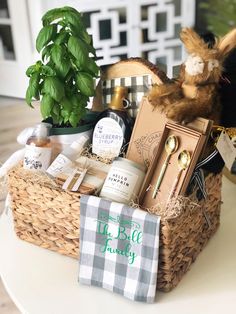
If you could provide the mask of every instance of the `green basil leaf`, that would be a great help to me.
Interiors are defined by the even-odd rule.
[[[64,13],[64,17],[68,23],[69,23],[75,27],[78,32],[79,33],[81,29],[84,29],[84,26],[80,17],[79,19],[78,16],[75,12],[69,11]]]
[[[37,72],[33,74],[32,75],[30,79],[30,83],[28,84],[30,84],[31,92],[32,96],[37,100],[39,100],[39,88],[40,74]]]
[[[88,100],[89,102],[89,96],[81,95],[81,101],[84,105],[85,104],[86,107],[87,105]]]
[[[92,53],[93,56],[96,56],[96,52],[95,48],[91,45],[87,44],[87,48],[90,53]]]
[[[31,103],[32,102],[32,98],[36,98],[34,99],[39,100],[39,90],[40,74],[38,72],[34,72],[36,73],[33,73],[30,79],[28,89],[27,87],[26,96],[26,100],[27,104],[31,107],[33,107]]]
[[[89,99],[90,98],[79,93],[72,95],[70,98],[71,101],[73,106],[73,111],[76,112],[77,110],[77,108],[86,107],[87,105],[87,103]]]
[[[64,124],[67,124],[69,121],[69,116],[65,117],[63,120]]]
[[[42,28],[39,33],[36,40],[36,48],[38,52],[40,52],[44,46],[50,42],[54,37],[56,34],[57,30],[57,26],[54,24],[52,25],[47,25]]]
[[[55,103],[54,99],[49,95],[48,94],[44,94],[41,100],[40,104],[40,108],[41,114],[44,119],[50,116],[51,114],[52,109]]]
[[[31,67],[30,65],[26,71],[26,75],[29,77],[34,73],[37,71],[35,65],[32,65]]]
[[[63,119],[60,113],[60,107],[58,103],[56,103],[53,107],[52,109],[51,116],[53,120],[53,124],[55,125],[56,124],[60,124]]]
[[[31,89],[29,85],[26,92],[25,100],[26,98],[26,103],[32,108],[34,108],[31,103],[32,102],[32,98]]]
[[[63,118],[64,125],[65,124],[69,122],[70,114],[71,112],[66,111],[68,110],[62,109],[61,111],[61,115]]]
[[[64,97],[65,93],[64,86],[62,82],[56,77],[46,77],[44,83],[44,89],[45,93],[49,94],[52,98],[58,102]]]
[[[83,94],[87,96],[93,96],[95,93],[94,82],[93,77],[89,74],[85,72],[78,72],[76,76],[76,82],[77,86],[81,92]]]
[[[72,126],[73,127],[77,127],[78,123],[80,119],[80,118],[76,113],[72,112],[69,117],[69,121]]]
[[[44,48],[42,51],[42,60],[44,61],[45,58],[49,58],[49,57],[51,53],[51,49],[53,46],[53,44],[50,44],[45,47]]]
[[[65,54],[65,48],[60,45],[53,45],[53,46],[51,50],[51,57],[54,63],[57,65],[61,64],[63,58]]]
[[[42,20],[44,26],[48,25],[56,19],[62,18],[64,14],[63,8],[54,8],[56,9],[52,9],[48,11],[43,15]]]
[[[68,49],[72,55],[76,58],[79,63],[82,64],[86,63],[88,59],[88,51],[87,51],[85,43],[80,39],[75,37],[76,36],[72,36],[69,38],[68,45]]]
[[[87,63],[84,68],[84,70],[88,71],[92,76],[98,77],[99,75],[98,76],[100,69],[99,67],[93,59],[89,58],[88,62]]]
[[[55,125],[59,124],[60,117],[56,115],[55,115],[52,111],[51,116],[53,120],[53,125]]]
[[[86,112],[87,100],[89,99],[85,96],[80,94],[74,94],[69,97],[68,98],[68,99],[72,105],[73,110],[70,113],[69,117],[69,121],[72,125],[72,119],[74,119],[74,125],[77,123],[78,126],[79,121],[85,116]],[[68,117],[65,112],[64,122],[66,122],[66,119],[68,119]],[[76,120],[76,123],[75,122]]]
[[[91,45],[92,39],[91,35],[89,35],[87,31],[86,32],[86,28],[83,32],[82,30],[81,37],[88,45]]]
[[[77,38],[79,37],[83,44],[87,52],[88,53],[92,53],[92,55],[96,56],[96,52],[95,48],[91,45],[92,37],[87,33],[86,29],[82,30],[80,28],[79,32],[73,25],[71,26],[72,34]]]
[[[63,123],[64,119],[61,115],[58,120],[59,125],[61,125]]]
[[[51,67],[47,65],[43,65],[42,68],[42,69],[41,73],[46,76],[54,76],[56,75],[56,71]]]
[[[80,62],[74,58],[73,57],[72,64],[77,67],[75,68],[79,71],[82,71],[85,67],[86,62],[84,65],[80,63],[82,62]]]
[[[63,110],[67,112],[69,114],[71,112],[73,107],[73,103],[71,99],[66,97],[65,97],[61,100],[60,104],[61,103]]]
[[[56,65],[56,67],[55,67],[59,76],[63,78],[65,78],[69,72],[71,68],[71,64],[69,60],[67,59],[63,60],[60,64]]]
[[[57,116],[58,117],[60,117],[60,108],[58,104],[56,104],[55,106],[54,104],[52,111],[53,109],[53,114]]]
[[[71,30],[73,35],[77,36],[75,37],[79,37],[87,44],[91,44],[91,37],[87,32],[83,22],[81,18],[81,14],[78,18],[78,12],[69,11],[64,14],[64,16],[66,20],[70,25]]]
[[[76,110],[74,110],[74,114],[75,112],[80,118],[80,119],[85,116],[86,112],[86,106],[81,104],[81,106],[76,108]]]
[[[63,18],[65,13],[70,12],[72,12],[77,15],[78,20],[79,19],[81,18],[81,14],[75,9],[71,7],[67,6],[64,6],[66,7],[52,9],[52,10],[47,11],[42,18],[43,26],[48,25],[52,22],[57,19]]]
[[[91,37],[83,26],[83,28],[78,29],[73,25],[70,26],[73,36],[74,34],[77,38],[78,37],[83,40],[83,41],[87,46],[88,44],[88,49],[89,51],[94,53],[95,51],[91,46],[91,41],[92,41]]]
[[[54,44],[60,45],[64,43],[67,43],[69,38],[69,34],[67,32],[63,31],[61,31],[57,36],[54,42],[56,43]]]
[[[61,116],[65,119],[66,119],[66,117],[68,121],[70,113],[71,112],[66,111],[68,110],[62,109],[61,112]],[[66,121],[64,119],[64,122]]]
[[[40,71],[43,64],[40,60],[36,62],[35,65],[37,71],[39,72]]]
[[[81,19],[82,17],[81,13],[74,8],[69,6],[64,6],[63,9],[64,11],[69,12],[69,11],[74,13],[75,14],[76,14],[78,19]]]

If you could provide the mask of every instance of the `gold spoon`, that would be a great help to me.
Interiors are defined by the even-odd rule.
[[[191,156],[189,151],[185,150],[181,151],[178,157],[178,165],[180,170],[179,171],[173,185],[171,192],[169,196],[168,201],[172,198],[174,197],[178,183],[179,180],[181,175],[182,171],[188,168],[189,165],[191,160]]]
[[[168,137],[165,143],[165,150],[167,154],[167,156],[163,164],[158,178],[153,192],[152,198],[155,199],[157,195],[158,191],[164,176],[166,169],[168,165],[169,160],[172,154],[175,153],[178,148],[178,139],[176,136],[172,135]]]

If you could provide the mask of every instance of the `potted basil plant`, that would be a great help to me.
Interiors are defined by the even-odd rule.
[[[43,120],[52,123],[52,135],[71,134],[76,134],[87,131],[92,128],[91,119],[91,113],[86,108],[90,97],[94,95],[95,91],[94,83],[99,74],[99,68],[96,63],[96,52],[93,46],[91,37],[87,32],[83,22],[81,13],[70,7],[63,7],[50,10],[43,15],[42,20],[43,26],[38,35],[36,41],[36,49],[41,55],[41,59],[27,69],[26,74],[29,78],[29,84],[26,93],[26,102],[32,108],[32,100],[40,100],[40,109]],[[65,142],[70,143],[73,139]]]

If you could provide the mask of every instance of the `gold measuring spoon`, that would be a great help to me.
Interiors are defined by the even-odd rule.
[[[179,180],[183,170],[187,169],[189,165],[191,160],[191,156],[189,151],[185,150],[184,150],[182,151],[181,151],[178,157],[178,166],[180,170],[179,171],[175,180],[171,191],[169,196],[168,201],[172,198],[174,197],[178,183]]]
[[[172,154],[174,154],[178,148],[178,139],[176,136],[172,135],[168,137],[165,143],[165,150],[167,154],[167,156],[163,164],[158,178],[153,192],[152,198],[155,199],[157,195],[158,191],[164,176],[166,169],[168,165],[169,160]]]

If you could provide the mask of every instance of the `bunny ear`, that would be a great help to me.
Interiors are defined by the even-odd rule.
[[[218,45],[218,49],[221,57],[224,58],[225,58],[232,49],[236,48],[236,29],[234,29],[232,30],[222,38],[220,40]]]
[[[208,50],[209,52],[208,46],[193,29],[189,28],[184,28],[181,30],[180,37],[180,38],[184,44],[189,54],[196,53],[194,54],[204,55]]]

